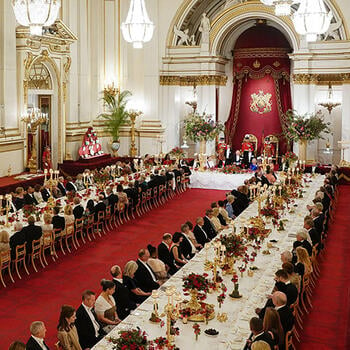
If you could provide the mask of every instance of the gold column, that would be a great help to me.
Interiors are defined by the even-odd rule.
[[[130,111],[129,116],[130,116],[131,126],[131,139],[130,152],[130,156],[133,157],[137,156],[137,150],[135,140],[135,134],[136,134],[135,130],[135,126],[136,118],[142,114],[142,112],[138,111]]]

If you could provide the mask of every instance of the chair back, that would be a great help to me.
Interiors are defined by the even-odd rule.
[[[105,215],[104,211],[99,211],[98,214],[98,222],[100,222],[104,220],[105,216]]]
[[[53,230],[51,231],[47,231],[43,234],[42,238],[42,242],[44,247],[47,247],[51,245],[53,241]]]
[[[5,269],[9,267],[11,261],[11,257],[10,250],[6,251],[4,251],[0,252],[0,270],[1,270]]]
[[[71,223],[67,225],[66,224],[65,235],[68,235],[69,236],[74,234],[74,223]]]
[[[61,234],[62,230],[58,228],[54,228],[56,229],[53,229],[53,236],[55,241],[61,237]]]
[[[22,244],[24,245],[17,245],[16,248],[16,259],[14,259],[18,262],[24,260],[26,255],[26,244]]]
[[[32,243],[32,253],[30,254],[34,255],[38,255],[41,254],[41,239],[37,239],[39,240],[33,240]]]
[[[293,340],[292,335],[293,337],[294,326],[293,329],[287,332],[285,336],[285,349],[292,349],[294,348],[292,340]]]
[[[75,227],[77,231],[81,231],[83,229],[84,223],[84,219],[82,218],[78,219],[76,219],[75,222]]]
[[[94,215],[93,213],[89,215],[87,221],[87,226],[90,227],[94,224]]]
[[[111,216],[112,210],[111,209],[111,205],[108,205],[106,208],[106,218],[110,218]]]

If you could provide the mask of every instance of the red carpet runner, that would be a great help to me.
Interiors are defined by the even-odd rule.
[[[297,349],[304,350],[341,350],[350,349],[350,280],[350,246],[349,242],[350,222],[350,186],[339,186],[340,193],[334,222],[330,228],[324,260],[321,264],[321,274],[312,298],[313,308],[306,320],[302,334],[301,344]]]
[[[102,278],[110,278],[109,269],[111,265],[116,264],[123,266],[130,259],[136,260],[138,250],[147,246],[148,242],[155,245],[160,242],[163,233],[179,231],[181,224],[188,220],[194,221],[196,217],[204,214],[205,209],[209,208],[211,202],[224,198],[224,191],[192,189],[168,202],[163,206],[131,222],[93,242],[88,243],[73,254],[61,258],[55,263],[50,262],[47,268],[24,278],[20,281],[16,278],[16,283],[0,290],[0,349],[8,349],[9,344],[14,340],[20,340],[26,342],[29,336],[29,324],[36,319],[44,321],[48,330],[46,339],[49,347],[53,350],[53,344],[57,341],[56,334],[56,328],[61,304],[69,304],[75,306],[79,306],[81,292],[86,289],[92,289],[97,293],[101,292],[99,283]]]

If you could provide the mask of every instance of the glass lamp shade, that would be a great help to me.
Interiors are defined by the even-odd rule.
[[[328,29],[333,15],[332,11],[327,12],[323,0],[304,0],[300,5],[298,10],[292,15],[292,19],[296,30],[300,35],[305,35],[308,42],[313,42],[317,40],[317,35],[325,33]]]
[[[133,48],[142,48],[144,43],[149,41],[152,39],[154,28],[154,24],[150,20],[147,13],[144,0],[131,0],[128,14],[126,20],[122,23],[121,27],[124,39],[128,42],[133,43]]]
[[[15,16],[18,23],[23,26],[29,26],[31,35],[42,35],[42,27],[52,25],[55,21],[58,15],[61,4],[61,0],[12,0],[12,4]]]

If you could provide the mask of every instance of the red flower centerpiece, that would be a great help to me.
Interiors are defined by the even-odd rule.
[[[196,340],[198,340],[198,336],[201,334],[201,330],[199,324],[197,323],[196,322],[193,326],[195,336]]]
[[[246,247],[244,246],[242,237],[235,235],[236,234],[232,234],[230,235],[221,235],[219,239],[220,240],[222,245],[226,246],[226,256],[228,257],[232,257],[237,258],[245,255]]]
[[[138,329],[119,331],[119,338],[116,339],[111,337],[109,339],[110,342],[114,344],[113,349],[116,350],[124,350],[128,349],[143,350],[148,350],[150,342],[147,338],[147,336],[145,332]]]

